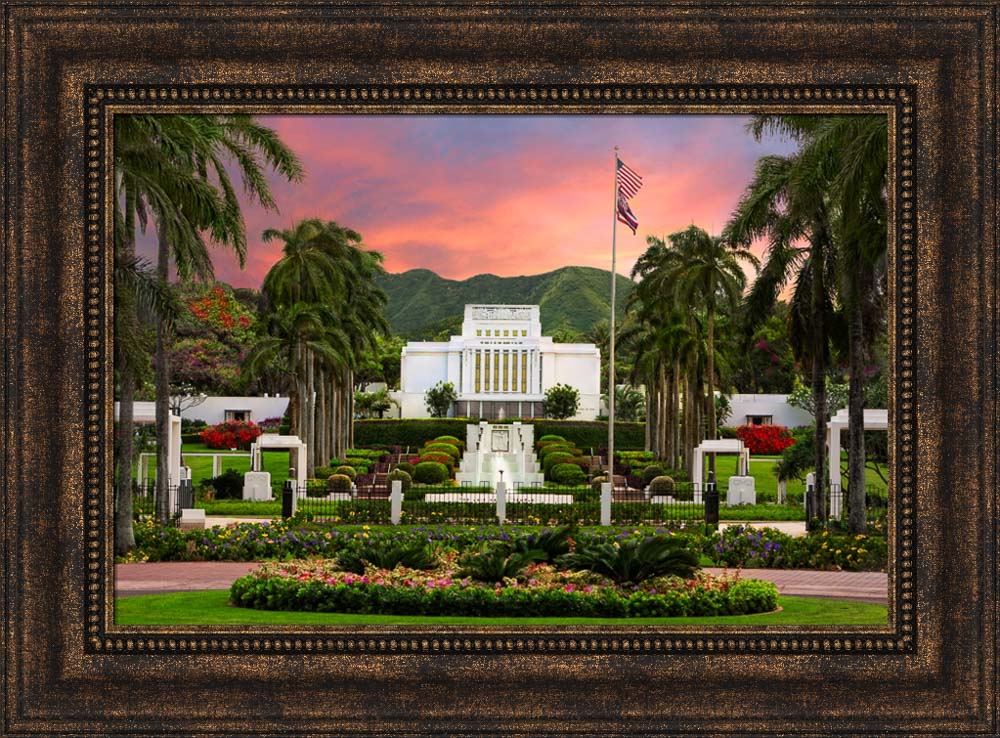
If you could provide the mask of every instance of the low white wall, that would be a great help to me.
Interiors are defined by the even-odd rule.
[[[187,419],[200,419],[212,425],[222,422],[226,419],[225,415],[227,410],[249,411],[249,420],[258,423],[266,419],[283,416],[290,400],[286,397],[250,397],[212,396],[206,398],[204,402],[182,411],[181,417]]]
[[[724,421],[723,425],[737,427],[748,422],[746,416],[772,416],[772,424],[785,426],[791,428],[813,424],[813,416],[809,413],[798,408],[793,407],[787,403],[787,395],[781,394],[735,394],[730,396],[732,410],[728,418]]]

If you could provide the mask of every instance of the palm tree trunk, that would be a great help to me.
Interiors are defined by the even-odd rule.
[[[347,448],[354,448],[354,380],[353,370],[348,370],[347,415]]]
[[[681,440],[680,434],[681,426],[680,409],[681,405],[680,388],[680,365],[679,360],[675,358],[672,368],[671,377],[671,407],[667,426],[671,435],[670,445],[671,465],[678,469]]]
[[[855,294],[850,316],[849,359],[850,382],[849,387],[849,440],[848,445],[849,525],[850,533],[855,535],[864,534],[866,529],[865,505],[866,501],[863,380],[864,323],[858,286],[855,282],[854,290]]]
[[[646,417],[645,438],[646,450],[656,453],[657,444],[653,430],[657,423],[656,417],[657,413],[659,399],[656,395],[656,390],[647,377],[646,384]]]
[[[124,347],[124,340],[120,336],[116,346],[117,369],[119,377],[119,411],[117,429],[118,434],[116,495],[115,502],[115,553],[124,557],[135,545],[133,522],[132,467],[134,451],[134,399],[136,381]],[[121,240],[124,259],[129,260],[135,257],[135,211],[132,193],[130,188],[125,192],[125,225]],[[125,319],[123,315],[119,322],[124,325]]]
[[[317,400],[316,404],[317,414],[316,448],[314,462],[317,466],[325,466],[327,457],[327,443],[328,439],[327,430],[326,375],[326,367],[320,366],[317,370]]]
[[[707,394],[705,408],[708,423],[707,438],[711,440],[715,439],[717,435],[715,405],[714,348],[714,301],[709,298],[707,309],[707,336],[708,340],[707,373]],[[710,478],[714,479],[716,469],[714,452],[709,457],[709,466]]]
[[[814,446],[815,481],[812,502],[812,514],[822,522],[826,523],[826,448],[825,444],[826,426],[828,419],[825,370],[826,336],[825,323],[825,299],[826,295],[824,275],[824,248],[825,232],[819,231],[813,240],[810,258],[812,269],[811,299],[812,337],[812,388],[814,401],[815,421]]]
[[[306,358],[306,375],[305,379],[307,395],[305,399],[306,417],[306,476],[312,478],[314,470],[315,446],[315,378],[314,366],[315,360],[313,352],[308,350]]]
[[[134,407],[135,381],[130,367],[126,366],[125,352],[120,349],[116,351],[118,356],[119,388],[119,410],[117,431],[118,435],[115,522],[115,555],[124,556],[136,546],[132,522],[133,516],[132,473],[134,428],[133,413]]]
[[[162,319],[158,318],[156,328],[155,373],[156,472],[155,501],[156,518],[161,522],[166,522],[175,511],[169,509],[169,487],[178,484],[179,480],[169,479],[169,465],[170,409],[169,405],[170,395],[169,383],[170,379],[167,355],[167,329]],[[169,249],[163,225],[158,225],[157,275],[165,284],[168,278],[169,258]]]

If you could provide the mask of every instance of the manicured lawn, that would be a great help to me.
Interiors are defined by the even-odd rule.
[[[749,474],[754,477],[758,502],[773,502],[777,500],[777,477],[773,469],[779,457],[753,456],[749,465]],[[716,458],[716,471],[720,486],[725,487],[728,482],[729,477],[735,474],[737,457],[733,455],[721,455]],[[800,500],[805,490],[804,482],[793,479],[787,483],[787,493],[789,498]],[[874,486],[884,491],[886,486],[873,470],[866,468],[866,485]],[[773,463],[764,463],[765,459]],[[846,464],[846,455],[843,460]]]
[[[213,459],[209,456],[194,456],[191,454],[226,454],[220,461],[221,473],[231,468],[242,474],[250,470],[250,452],[211,449],[200,443],[183,443],[182,448],[182,456],[183,464],[191,468],[195,488],[204,480],[213,478]],[[271,473],[272,483],[283,483],[288,477],[289,459],[288,452],[283,450],[262,451],[262,459],[264,470]],[[151,480],[155,478],[155,464],[151,461],[149,467]],[[234,457],[228,454],[240,454]]]
[[[157,595],[131,596],[116,599],[116,623],[120,625],[163,625],[216,624],[321,625],[565,625],[797,625],[885,625],[887,621],[887,606],[841,600],[800,597],[779,597],[780,612],[746,616],[733,616],[698,618],[639,618],[617,619],[581,618],[496,618],[393,616],[298,612],[266,611],[233,607],[228,604],[228,589]]]

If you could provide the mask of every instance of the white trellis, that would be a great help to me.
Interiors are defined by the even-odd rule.
[[[828,477],[831,488],[841,488],[842,478],[840,462],[841,446],[840,432],[849,428],[849,410],[845,408],[839,411],[827,424],[828,466]],[[888,431],[888,409],[864,409],[863,414],[863,430]]]
[[[705,453],[737,455],[737,465],[736,476],[748,476],[750,454],[741,439],[730,439],[706,440],[694,449],[692,480],[694,484],[694,502],[701,502],[704,479],[704,457]]]
[[[176,510],[176,489],[181,479],[181,450],[182,446],[181,431],[181,419],[178,415],[168,414],[169,432],[167,447],[168,467],[168,510]],[[133,422],[138,425],[148,425],[156,423],[155,402],[139,401],[133,403]],[[115,402],[115,417],[117,421],[119,414],[119,403]]]
[[[251,470],[262,470],[261,455],[262,450],[297,450],[295,468],[296,484],[298,489],[304,487],[306,480],[306,455],[307,445],[298,436],[271,434],[262,434],[251,444]]]

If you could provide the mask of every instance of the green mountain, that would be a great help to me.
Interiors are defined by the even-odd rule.
[[[459,281],[446,279],[429,270],[417,269],[398,274],[387,274],[378,282],[388,296],[387,317],[394,333],[408,339],[420,339],[448,329],[457,334],[461,324],[466,304],[539,304],[543,333],[548,336],[561,329],[577,332],[587,332],[599,321],[608,319],[610,308],[610,271],[587,267],[569,266],[539,275],[508,277],[483,274]],[[618,275],[616,312],[619,319],[623,316],[624,304],[634,285],[627,277]]]

